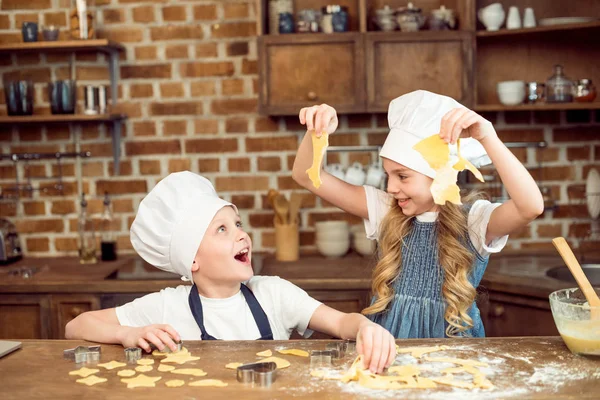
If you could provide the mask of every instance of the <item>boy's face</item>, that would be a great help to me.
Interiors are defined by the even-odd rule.
[[[383,157],[383,167],[388,177],[387,192],[394,196],[404,215],[409,216],[419,215],[425,212],[437,210],[430,189],[433,180],[427,176],[417,172],[391,160]]]
[[[249,279],[253,276],[253,270],[251,264],[251,239],[242,228],[240,217],[232,207],[227,206],[218,211],[209,225],[202,240],[195,258],[197,269],[194,273],[194,277],[198,277],[199,281],[215,285],[240,283]]]

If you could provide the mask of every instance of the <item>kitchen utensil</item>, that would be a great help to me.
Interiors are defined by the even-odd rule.
[[[87,85],[84,87],[85,99],[85,106],[84,113],[88,115],[93,115],[98,114],[99,110],[98,99],[98,88],[92,85]]]
[[[358,186],[362,186],[365,182],[366,174],[364,171],[363,166],[360,162],[354,162],[351,167],[346,170],[346,174],[344,180],[348,183]]]
[[[515,6],[510,6],[506,22],[506,28],[509,29],[520,29],[522,26],[520,14],[518,8]]]
[[[339,257],[343,256],[347,253],[350,248],[350,238],[338,240],[329,240],[319,239],[315,242],[317,249],[322,256],[329,257]]]
[[[13,116],[20,115],[20,109],[19,92],[18,81],[6,81],[3,83],[4,89],[5,99],[7,110],[8,116]]]
[[[278,194],[274,200],[274,205],[275,211],[280,220],[282,224],[289,224],[289,203],[283,194]]]
[[[38,39],[38,24],[34,22],[23,22],[22,25],[22,37],[24,42],[36,42]]]
[[[68,349],[63,351],[63,358],[75,361],[75,363],[97,363],[100,359],[101,349],[101,345],[95,346],[79,346],[72,349]]]
[[[298,212],[299,212],[303,198],[302,194],[294,192],[290,195],[289,208],[289,215],[290,223],[294,224],[298,224],[299,220]]]
[[[501,27],[504,22],[505,15],[505,11],[500,3],[494,3],[489,5],[478,10],[477,15],[481,23],[485,26],[488,31],[497,31]]]
[[[59,35],[60,31],[57,26],[51,25],[50,26],[44,27],[42,30],[42,35],[45,41],[54,41],[58,40]]]
[[[555,18],[548,18],[540,19],[537,23],[541,26],[550,26],[566,24],[589,23],[597,20],[599,18],[593,17],[557,17]]]
[[[176,352],[178,352],[182,350],[183,346],[183,341],[179,340],[181,341],[174,341],[174,343],[176,346]],[[162,350],[160,351],[163,353],[172,353],[171,349],[167,346],[164,346],[166,347]],[[150,343],[150,346],[152,350],[158,350],[158,346],[157,348],[154,344]]]
[[[327,368],[332,366],[333,352],[329,350],[312,350],[310,353],[310,366],[311,370],[318,368]]]
[[[591,102],[595,100],[597,94],[596,89],[592,82],[592,80],[588,79],[581,79],[578,80],[574,89],[574,100],[577,102]]]
[[[592,219],[597,219],[600,215],[600,175],[596,169],[592,168],[588,173],[586,181],[586,198],[588,211]]]
[[[325,170],[332,175],[339,179],[344,180],[345,178],[345,174],[343,168],[341,164],[330,164],[326,166],[325,165]]]
[[[284,12],[279,14],[279,33],[282,34],[294,33],[294,21],[293,14],[288,12]]]
[[[525,97],[525,81],[504,81],[497,83],[497,94],[500,102],[505,105],[516,105],[520,104],[524,101]]]
[[[98,105],[99,113],[103,114],[107,112],[107,87],[103,85],[102,85],[98,87]]]
[[[557,237],[552,240],[553,244],[563,259],[565,263],[573,275],[585,297],[587,300],[590,307],[597,307],[592,309],[591,312],[592,319],[600,319],[600,299],[596,293],[582,270],[580,265],[565,239],[561,237]]]
[[[398,9],[396,13],[397,17],[397,22],[400,27],[401,31],[405,32],[409,32],[418,31],[425,24],[426,18],[422,13],[420,8],[414,6],[410,1],[406,7],[402,7]]]
[[[267,199],[270,205],[274,208],[274,201],[275,197],[280,193],[277,190],[273,189],[269,189],[268,193],[267,194]]]
[[[142,349],[138,347],[130,347],[124,349],[125,357],[127,363],[134,364],[142,357]]]
[[[393,31],[397,29],[397,23],[395,19],[394,10],[387,5],[382,8],[375,10],[375,14],[372,19],[374,25],[378,27],[382,31]]]
[[[333,4],[335,5],[329,5],[322,7],[322,14],[324,19],[327,15],[331,15],[331,24],[334,32],[344,32],[348,31],[348,8],[344,6]]]
[[[48,92],[52,114],[72,114],[75,112],[76,98],[76,83],[72,80],[62,80],[48,83]]]
[[[529,7],[528,7],[524,9],[523,23],[523,27],[526,28],[531,28],[536,27],[536,21],[534,12],[533,8]]]
[[[298,224],[292,223],[281,223],[276,220],[275,223],[275,248],[276,246],[275,257],[277,261],[296,261],[299,257],[299,235]]]
[[[346,340],[329,343],[326,344],[326,350],[333,352],[333,359],[340,359],[345,357],[347,353],[356,353],[356,341],[347,339]]]
[[[23,254],[18,233],[15,225],[8,220],[0,217],[0,265],[6,265],[17,261],[21,259]]]
[[[544,101],[545,84],[536,82],[529,82],[526,84],[527,88],[527,103],[533,103]]]
[[[379,163],[375,162],[369,166],[367,171],[365,184],[378,188],[380,188],[385,177],[385,172],[382,167]]]
[[[32,81],[28,80],[21,80],[17,81],[18,87],[18,97],[19,109],[20,115],[33,115],[33,105],[34,85]]]
[[[573,81],[564,75],[563,68],[562,66],[558,64],[554,66],[554,74],[546,82],[546,101],[550,103],[558,103],[573,102]]]
[[[265,387],[269,387],[276,380],[277,366],[275,362],[256,362],[258,363],[247,364],[237,367],[237,380],[240,382]]]

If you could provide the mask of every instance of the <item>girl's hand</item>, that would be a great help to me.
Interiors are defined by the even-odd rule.
[[[177,347],[174,342],[181,340],[178,334],[170,325],[164,324],[155,324],[142,327],[124,327],[121,342],[124,347],[139,347],[143,349],[147,352],[151,351],[150,343],[154,344],[158,349],[159,351],[163,351],[166,345],[168,347],[173,351],[177,351]]]
[[[306,125],[308,131],[314,130],[318,138],[324,133],[331,134],[338,128],[338,120],[336,110],[332,107],[326,104],[322,104],[318,106],[307,107],[300,109],[299,117],[301,124]]]
[[[455,144],[459,137],[465,138],[470,137],[480,141],[487,137],[495,136],[496,132],[491,123],[475,112],[466,108],[455,108],[446,113],[442,119],[439,136],[447,143]]]
[[[385,329],[379,325],[369,321],[363,324],[360,328],[357,335],[357,352],[363,356],[363,367],[368,369],[374,373],[382,373],[383,369],[388,367],[394,362],[396,355],[396,347],[394,337]]]

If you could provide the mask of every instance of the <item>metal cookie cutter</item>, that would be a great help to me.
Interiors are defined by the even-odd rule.
[[[181,351],[181,350],[183,347],[183,341],[174,341],[175,344],[177,348],[176,351],[177,352]],[[168,346],[164,346],[166,347],[160,352],[165,353],[170,353],[172,352],[170,348]],[[151,343],[150,346],[152,351],[153,350],[157,350],[159,349],[155,345]]]
[[[242,365],[237,368],[237,381],[244,383],[251,383],[258,386],[269,387],[276,380],[277,365],[273,362],[258,362],[249,364]]]
[[[323,368],[330,367],[334,358],[334,351],[330,350],[313,350],[310,354],[310,365],[311,369],[319,368]]]
[[[79,346],[72,349],[68,349],[63,351],[63,357],[66,359],[73,360],[77,363],[88,363],[97,362],[100,360],[101,346]]]
[[[332,359],[339,359],[345,357],[346,354],[356,352],[356,341],[345,340],[340,342],[335,342],[326,344],[326,350],[331,351],[333,354]]]
[[[142,349],[138,347],[130,347],[124,349],[125,355],[125,356],[127,363],[136,363],[142,356]]]

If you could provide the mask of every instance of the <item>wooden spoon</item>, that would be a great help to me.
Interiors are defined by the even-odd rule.
[[[298,214],[303,198],[302,194],[294,192],[293,192],[290,197],[290,204],[289,211],[290,219],[290,223],[295,224],[299,222]]]
[[[274,200],[274,206],[276,213],[279,217],[282,224],[289,224],[289,204],[287,200],[283,194],[278,194]]]
[[[600,299],[591,285],[584,273],[580,265],[567,242],[563,237],[557,237],[552,240],[553,244],[563,259],[576,281],[588,302],[589,306],[592,307],[591,310],[592,319],[600,319]]]

